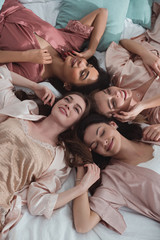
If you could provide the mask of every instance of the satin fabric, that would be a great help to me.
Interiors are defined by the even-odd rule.
[[[114,42],[112,42],[106,52],[106,67],[107,71],[111,74],[112,78],[112,83],[117,86],[123,88],[135,89],[151,79],[152,78],[149,74],[145,67],[141,58],[131,53],[125,49],[120,45],[119,45]],[[133,40],[138,42],[158,56],[160,56],[160,13],[159,15],[160,9],[160,5],[154,3],[154,13],[155,21],[154,26],[151,31],[148,30],[143,34]],[[142,100],[147,100],[154,96],[159,95],[160,81],[159,77],[155,76],[155,79],[146,92]],[[160,107],[155,107],[144,111],[150,124],[160,123]]]
[[[90,205],[91,209],[99,215],[106,226],[116,231],[121,234],[124,232],[127,226],[123,217],[118,209],[124,206],[132,209],[148,217],[160,222],[160,207],[159,203],[160,197],[160,175],[152,170],[142,167],[137,166],[133,166],[120,161],[112,161],[111,164],[106,167],[102,172],[102,182],[101,186],[96,189],[96,191],[92,197],[90,197]]]
[[[0,220],[5,223],[3,228],[0,234],[0,239],[5,239],[10,228],[11,228],[20,220],[21,216],[21,209],[24,204],[27,204],[30,212],[35,215],[44,215],[47,219],[54,213],[54,209],[58,196],[57,192],[61,187],[63,183],[67,178],[70,172],[71,168],[66,166],[65,155],[64,157],[65,149],[59,146],[55,148],[54,156],[55,154],[54,160],[39,176],[36,180],[36,182],[33,182],[29,185],[25,185],[15,193],[12,201],[11,202],[11,207],[9,213],[6,215],[4,211],[0,207]],[[20,119],[20,121],[25,122],[23,119],[28,120],[32,120],[37,121],[45,116],[35,115],[38,114],[38,109],[37,105],[34,101],[28,100],[22,102],[18,99],[16,97],[13,92],[13,86],[11,76],[9,71],[6,66],[0,66],[0,108],[4,108],[0,110],[0,123],[8,118],[13,117]],[[36,140],[29,136],[27,130],[24,129],[27,138],[28,136],[31,142]],[[51,158],[53,158],[53,147],[51,146]],[[38,143],[42,144],[42,148],[44,148],[44,143]],[[46,146],[47,152],[49,146]]]
[[[69,51],[73,50],[80,51],[80,48],[84,42],[84,41],[88,39],[92,31],[93,27],[88,27],[83,25],[78,21],[70,21],[67,26],[63,29],[57,29],[50,24],[44,21],[32,12],[31,10],[27,9],[20,3],[16,0],[6,0],[0,12],[0,49],[3,50],[23,51],[31,49],[41,49],[35,35],[36,34],[45,40],[56,50],[61,54],[65,51]],[[13,71],[33,81],[38,82],[42,81],[41,75],[43,67],[43,64],[25,63],[20,62],[18,63],[6,63],[9,70]]]

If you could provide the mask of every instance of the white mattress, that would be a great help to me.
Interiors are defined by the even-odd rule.
[[[93,230],[86,234],[78,234],[75,230],[73,225],[72,216],[72,208],[71,203],[60,209],[55,211],[52,217],[48,220],[41,216],[34,216],[30,215],[26,207],[23,210],[23,216],[19,222],[10,232],[6,240],[81,240],[85,239],[90,240],[100,240],[98,239],[107,240],[160,240],[160,224],[157,222],[148,218],[138,214],[126,208],[120,210],[127,224],[127,229],[125,233],[121,235],[113,231],[108,229],[100,223],[96,226]],[[49,22],[54,26],[55,24],[61,2],[63,0],[21,0],[22,3],[28,8],[32,10],[43,19]],[[130,20],[126,19],[122,36],[128,38],[141,34],[145,30],[141,27],[135,26]],[[74,185],[74,170],[73,170],[68,180],[66,181],[61,190],[62,191],[71,187]],[[105,52],[100,53],[96,52],[96,56],[99,60],[102,67],[105,69]],[[52,88],[53,92],[54,90],[53,86]],[[129,26],[127,30],[128,24]],[[58,95],[59,93],[55,93]]]

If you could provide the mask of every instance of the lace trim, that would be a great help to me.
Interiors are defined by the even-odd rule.
[[[84,25],[80,22],[77,20],[70,20],[65,28],[66,29],[73,32],[84,35],[88,37],[89,37],[94,27],[89,27],[91,26]]]
[[[20,122],[24,131],[24,132],[26,135],[28,137],[33,141],[38,144],[47,149],[51,150],[54,155],[56,150],[57,147],[55,147],[48,143],[40,141],[41,140],[36,139],[29,135],[28,130],[29,132],[27,121],[23,120],[24,119],[19,119]]]

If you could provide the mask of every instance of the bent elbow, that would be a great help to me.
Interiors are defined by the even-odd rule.
[[[77,224],[76,223],[75,228],[78,233],[82,233],[83,234],[89,232],[91,229],[87,226],[83,224],[84,225],[79,225]]]
[[[106,8],[101,8],[99,9],[100,13],[101,14],[103,14],[107,19],[108,15],[108,9]]]

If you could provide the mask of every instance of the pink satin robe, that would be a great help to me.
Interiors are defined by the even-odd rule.
[[[54,207],[56,203],[58,197],[58,193],[56,193],[61,187],[63,183],[67,178],[70,172],[71,168],[66,165],[64,154],[64,149],[58,145],[55,150],[55,156],[54,160],[51,164],[46,171],[43,172],[40,178],[35,181],[37,182],[32,182],[29,186],[25,186],[20,192],[16,192],[13,199],[12,204],[12,208],[6,216],[5,221],[5,225],[0,235],[0,239],[5,239],[6,236],[9,230],[21,217],[21,209],[24,204],[27,204],[30,212],[34,215],[43,215],[47,218],[51,217],[54,211]],[[26,100],[21,102],[14,94],[12,90],[13,88],[11,76],[9,71],[5,65],[0,67],[0,122],[4,121],[8,117],[15,117],[21,119],[36,121],[44,117],[44,116],[38,115],[38,110],[37,105],[34,101]],[[1,211],[0,214],[1,217]]]
[[[31,49],[41,49],[35,35],[36,34],[48,42],[55,50],[61,54],[63,50],[68,51],[74,50],[79,51],[81,47],[85,40],[89,39],[93,27],[89,27],[82,24],[78,21],[70,21],[67,26],[63,29],[57,29],[50,24],[44,21],[32,12],[31,10],[27,9],[20,3],[16,0],[6,0],[0,12],[0,49],[4,50],[23,51]],[[6,63],[8,69],[21,75],[33,81],[38,82],[42,81],[41,75],[43,66],[42,64],[26,63],[18,62],[20,63]]]

